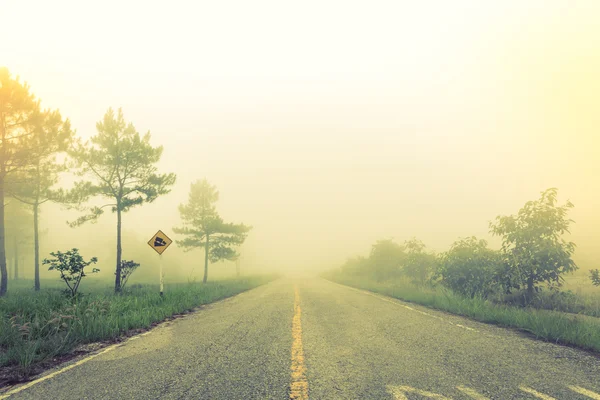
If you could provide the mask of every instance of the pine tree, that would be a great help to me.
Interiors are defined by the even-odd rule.
[[[29,86],[25,83],[21,83],[18,77],[13,78],[7,68],[0,68],[0,297],[6,294],[8,282],[6,256],[5,215],[6,179],[12,174],[30,165],[32,153],[35,149],[31,147],[35,142],[31,139],[35,133],[32,122],[39,116],[39,103],[30,91]]]
[[[31,207],[33,212],[35,291],[40,290],[39,266],[39,216],[40,206],[48,201],[60,201],[62,191],[52,191],[53,186],[58,182],[58,175],[66,169],[66,165],[56,162],[57,153],[66,150],[73,138],[73,132],[70,127],[69,120],[64,121],[58,111],[45,110],[31,122],[34,134],[28,141],[28,146],[32,149],[30,157],[30,165],[10,177],[7,182],[8,191],[11,196]]]
[[[234,248],[243,244],[251,227],[241,224],[224,223],[216,210],[215,204],[219,197],[219,191],[205,179],[191,184],[188,203],[179,205],[180,216],[183,221],[183,227],[173,228],[174,232],[187,236],[185,239],[176,242],[188,251],[198,247],[203,247],[205,252],[203,283],[207,283],[208,273],[208,262],[216,262],[220,260],[229,260],[233,261],[239,256]]]
[[[77,226],[88,221],[95,221],[104,211],[104,207],[110,207],[113,212],[117,214],[117,242],[115,292],[121,292],[121,273],[122,249],[121,240],[122,214],[132,208],[155,200],[158,196],[168,193],[176,178],[175,173],[160,174],[155,164],[159,162],[163,150],[163,146],[151,147],[149,131],[142,137],[131,123],[126,123],[121,109],[116,113],[110,108],[97,124],[97,135],[84,145],[77,144],[71,154],[80,169],[77,175],[90,177],[92,180],[76,182],[74,189],[69,194],[69,198],[80,204],[92,197],[110,198],[111,202],[100,207],[90,207],[89,213],[72,222],[70,226]]]

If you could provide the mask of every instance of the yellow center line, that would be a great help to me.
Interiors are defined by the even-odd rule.
[[[308,382],[305,374],[306,370],[304,362],[304,356],[302,340],[301,315],[300,299],[297,286],[294,287],[295,292],[294,313],[292,324],[292,337],[293,339],[291,357],[291,374],[290,395],[290,399],[304,400],[308,400]]]
[[[577,386],[568,386],[571,390],[595,400],[600,400],[600,394],[591,391],[581,387]]]

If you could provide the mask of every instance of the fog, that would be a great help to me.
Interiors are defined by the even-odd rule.
[[[176,241],[172,228],[181,224],[176,206],[186,201],[191,182],[205,177],[221,191],[217,208],[225,220],[254,226],[241,250],[243,273],[317,271],[339,266],[347,257],[367,253],[375,240],[392,237],[400,242],[415,236],[433,250],[444,251],[459,237],[476,235],[499,247],[499,241],[489,235],[488,222],[498,215],[512,214],[546,188],[557,187],[561,204],[569,198],[576,206],[569,215],[575,222],[571,239],[578,245],[574,259],[585,269],[600,264],[600,115],[598,107],[600,88],[600,3],[596,1],[463,1],[285,2],[115,2],[19,1],[1,0],[0,63],[27,82],[44,107],[58,108],[82,138],[89,139],[108,107],[121,108],[139,132],[151,131],[153,145],[165,146],[159,169],[178,174],[172,192],[123,215],[124,258],[140,261],[157,274],[157,255],[145,244],[159,228]],[[42,206],[42,259],[50,251],[79,247],[84,257],[99,256],[103,275],[114,272],[116,216],[107,212],[98,223],[70,229],[65,222],[80,215],[55,205]],[[163,256],[168,279],[201,279],[203,256],[201,248],[185,254],[175,243]],[[212,264],[209,276],[235,274],[233,263]]]

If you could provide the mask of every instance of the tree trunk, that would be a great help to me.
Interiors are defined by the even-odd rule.
[[[39,214],[38,216],[39,208],[39,204],[35,203],[33,206],[34,231],[34,271],[35,291],[39,291],[40,289],[39,261]]]
[[[117,207],[117,249],[116,268],[115,289],[115,293],[119,293],[121,290],[121,263],[122,257],[121,234],[122,218],[121,214],[120,205],[118,202]]]
[[[16,234],[14,237],[14,261],[13,265],[14,269],[14,279],[17,280],[19,279],[19,248],[17,236]]]
[[[239,256],[237,260],[236,258],[236,276],[239,277],[240,275],[240,262],[241,262],[239,258]]]
[[[206,237],[205,250],[205,259],[204,272],[203,283],[205,283],[207,282],[208,272],[208,266],[209,246],[209,236],[207,233]]]
[[[1,172],[0,170],[0,297],[5,295],[7,291],[7,282],[8,284],[7,275],[6,255],[5,246],[5,223],[4,219],[5,210],[4,199],[5,195],[4,190],[4,169],[3,167]]]
[[[531,274],[528,278],[527,283],[527,302],[531,302],[533,298],[534,294],[534,280],[532,275]]]

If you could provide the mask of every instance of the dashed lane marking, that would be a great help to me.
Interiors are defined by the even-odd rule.
[[[429,399],[440,400],[452,400],[451,398],[432,392],[414,388],[409,386],[392,386],[390,385],[385,387],[389,393],[393,395],[394,400],[408,400],[407,394],[413,393]],[[468,387],[462,386],[455,387],[464,394],[475,400],[490,400],[489,398]],[[578,386],[567,386],[571,390],[594,400],[600,400],[600,394]],[[525,386],[519,386],[520,390],[542,400],[556,400],[555,398]]]
[[[522,391],[530,394],[537,398],[544,400],[556,400],[555,398],[544,394],[537,391],[531,388],[523,386],[521,386],[518,388]]]
[[[417,394],[426,398],[437,400],[452,400],[451,398],[438,394],[414,388],[407,386],[387,386],[386,388],[389,393],[393,395],[395,400],[408,400],[407,393],[413,393]]]
[[[578,386],[568,386],[571,390],[588,397],[594,400],[600,400],[600,394]]]
[[[457,386],[456,388],[468,396],[476,400],[489,400],[489,398],[482,395],[473,389],[467,387],[461,386]]]

